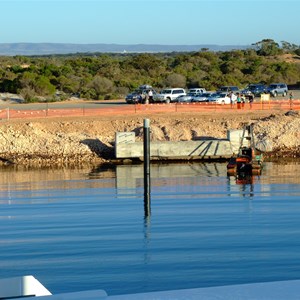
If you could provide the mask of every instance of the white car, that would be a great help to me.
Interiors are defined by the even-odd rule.
[[[192,88],[188,90],[188,94],[192,94],[194,96],[200,94],[206,93],[206,89],[204,88]]]
[[[208,97],[208,102],[212,103],[223,104],[230,104],[231,102],[230,98],[227,93],[216,93],[212,94],[212,95]]]
[[[155,95],[153,99],[155,103],[156,102],[165,102],[167,103],[174,102],[176,98],[182,95],[184,95],[185,97],[186,93],[185,90],[181,88],[169,88],[167,89],[163,89],[160,93]]]

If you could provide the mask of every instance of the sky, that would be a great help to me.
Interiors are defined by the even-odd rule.
[[[240,0],[236,1],[216,0],[68,0],[0,0],[1,17],[0,38],[0,43],[18,43],[22,42],[35,43],[60,43],[93,44],[101,43],[108,44],[152,44],[175,45],[249,45],[267,38],[279,43],[283,40],[300,46],[299,20],[300,0]]]

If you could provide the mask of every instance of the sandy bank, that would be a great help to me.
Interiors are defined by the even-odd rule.
[[[280,112],[264,111],[248,112],[181,113],[146,115],[73,118],[18,120],[3,121],[0,125],[0,158],[3,164],[11,163],[27,165],[35,164],[42,165],[62,165],[86,163],[101,163],[110,162],[114,157],[114,146],[115,132],[134,131],[138,139],[142,139],[143,118],[149,118],[151,122],[151,140],[181,141],[191,140],[201,137],[208,137],[225,138],[227,129],[240,129],[245,125],[254,123],[254,135],[262,134],[272,147],[272,151],[267,154],[271,157],[281,156],[290,157],[300,157],[300,116],[298,112],[292,111]]]

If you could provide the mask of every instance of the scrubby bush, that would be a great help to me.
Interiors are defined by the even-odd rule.
[[[300,65],[295,61],[285,62],[283,54],[290,53],[292,57],[300,54],[300,47],[283,41],[282,46],[270,39],[264,39],[248,49],[217,52],[201,49],[195,52],[183,53],[174,52],[170,53],[88,54],[33,57],[18,56],[14,57],[0,57],[0,92],[20,93],[26,101],[32,101],[40,96],[49,99],[55,99],[55,91],[62,91],[66,96],[74,94],[86,99],[111,99],[124,97],[130,91],[136,89],[139,85],[148,84],[157,89],[168,87],[179,87],[188,88],[200,86],[210,90],[216,89],[221,85],[236,85],[242,87],[250,83],[259,82],[271,83],[273,81],[282,81],[288,84],[296,84],[300,77]]]

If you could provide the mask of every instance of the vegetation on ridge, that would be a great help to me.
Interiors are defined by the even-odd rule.
[[[0,92],[16,93],[22,95],[27,102],[39,100],[40,95],[49,101],[57,99],[58,94],[60,100],[75,95],[88,99],[112,99],[124,97],[125,94],[142,84],[149,84],[158,89],[165,87],[183,87],[188,88],[201,86],[209,90],[213,90],[222,85],[235,85],[242,87],[250,83],[259,83],[284,82],[291,85],[299,85],[300,71],[300,46],[281,41],[281,46],[271,39],[265,39],[254,44],[254,48],[221,52],[213,52],[203,48],[197,52],[151,53],[97,54],[56,55],[46,56],[28,56],[0,57]]]

